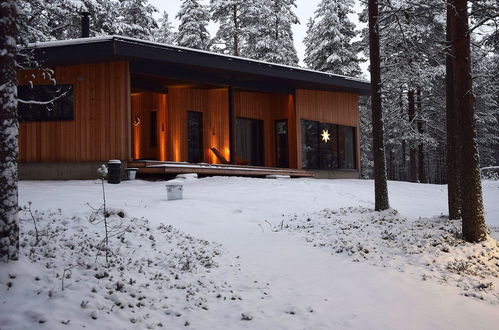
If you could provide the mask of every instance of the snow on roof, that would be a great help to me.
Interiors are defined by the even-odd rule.
[[[219,57],[224,57],[229,60],[233,60],[251,62],[261,65],[265,65],[271,67],[279,67],[294,71],[308,72],[334,78],[341,78],[347,80],[364,83],[371,83],[364,79],[314,70],[306,68],[287,65],[268,62],[237,56],[217,53],[209,51],[172,45],[123,36],[115,35],[109,35],[107,36],[103,36],[53,41],[32,43],[28,44],[28,48],[45,48],[94,43],[113,41],[115,40],[152,46],[162,48],[167,48],[180,51],[185,51]]]

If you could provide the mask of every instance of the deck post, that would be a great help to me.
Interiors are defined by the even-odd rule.
[[[228,91],[229,118],[229,139],[230,161],[231,164],[236,164],[236,139],[235,132],[236,134],[235,126],[236,122],[235,118],[234,99],[235,94],[234,91],[234,86],[229,86]]]

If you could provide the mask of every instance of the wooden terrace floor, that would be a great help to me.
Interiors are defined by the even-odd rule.
[[[264,167],[242,165],[222,164],[194,163],[163,161],[148,160],[127,161],[127,168],[138,168],[139,174],[173,174],[196,173],[200,175],[240,176],[257,177],[264,177],[268,175],[286,175],[294,178],[301,177],[314,177],[314,173],[299,169]]]

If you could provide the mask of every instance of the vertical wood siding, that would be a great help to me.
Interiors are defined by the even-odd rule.
[[[238,91],[235,96],[235,109],[236,117],[240,117],[263,120],[264,140],[264,166],[276,166],[275,141],[275,120],[288,119],[288,132],[293,125],[294,104],[292,95],[260,93],[256,92]],[[296,143],[295,134],[288,134],[290,157],[290,167],[295,167],[296,161]]]
[[[211,89],[169,88],[167,100],[168,126],[168,150],[167,159],[175,161],[187,161],[188,156],[187,125],[187,111],[198,111],[203,113],[203,128],[204,162],[219,163],[215,155],[209,149],[215,147],[223,154],[226,159],[230,159],[229,142],[228,92],[227,88]],[[264,120],[264,158],[266,166],[275,166],[275,120],[288,118],[290,127],[297,124],[293,121],[294,107],[294,100],[292,95],[260,93],[241,91],[236,91],[235,98],[236,117]],[[290,163],[292,168],[296,163],[296,136],[290,133]]]
[[[110,159],[128,159],[130,138],[129,130],[130,92],[128,62],[105,62],[103,63],[55,67],[54,76],[58,84],[74,84],[73,121],[24,122],[19,124],[19,162],[70,162],[103,161]],[[42,75],[32,71],[22,71],[18,75],[20,85],[25,85],[32,79],[31,74],[35,74],[34,84],[51,84]]]
[[[168,150],[169,150],[167,133],[168,129],[168,114],[167,101],[168,95],[164,94],[144,92],[131,95],[131,103],[132,123],[131,127],[132,133],[132,159],[155,159],[164,161],[168,159]],[[151,112],[156,110],[157,116],[157,124],[156,128],[157,142],[156,146],[151,146]]]
[[[188,111],[195,111],[202,112],[203,127],[204,161],[211,163],[220,163],[215,156],[210,150],[211,147],[215,147],[228,159],[229,155],[228,112],[228,93],[227,89],[201,89],[179,88],[169,88],[168,93],[168,117],[169,159],[176,161],[187,161],[188,157]]]

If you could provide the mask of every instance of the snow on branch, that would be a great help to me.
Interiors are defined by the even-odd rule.
[[[30,100],[26,100],[18,99],[18,102],[24,104],[42,105],[46,105],[51,104],[59,99],[60,99],[67,95],[70,90],[68,90],[60,94],[52,99],[48,101],[42,101]]]

